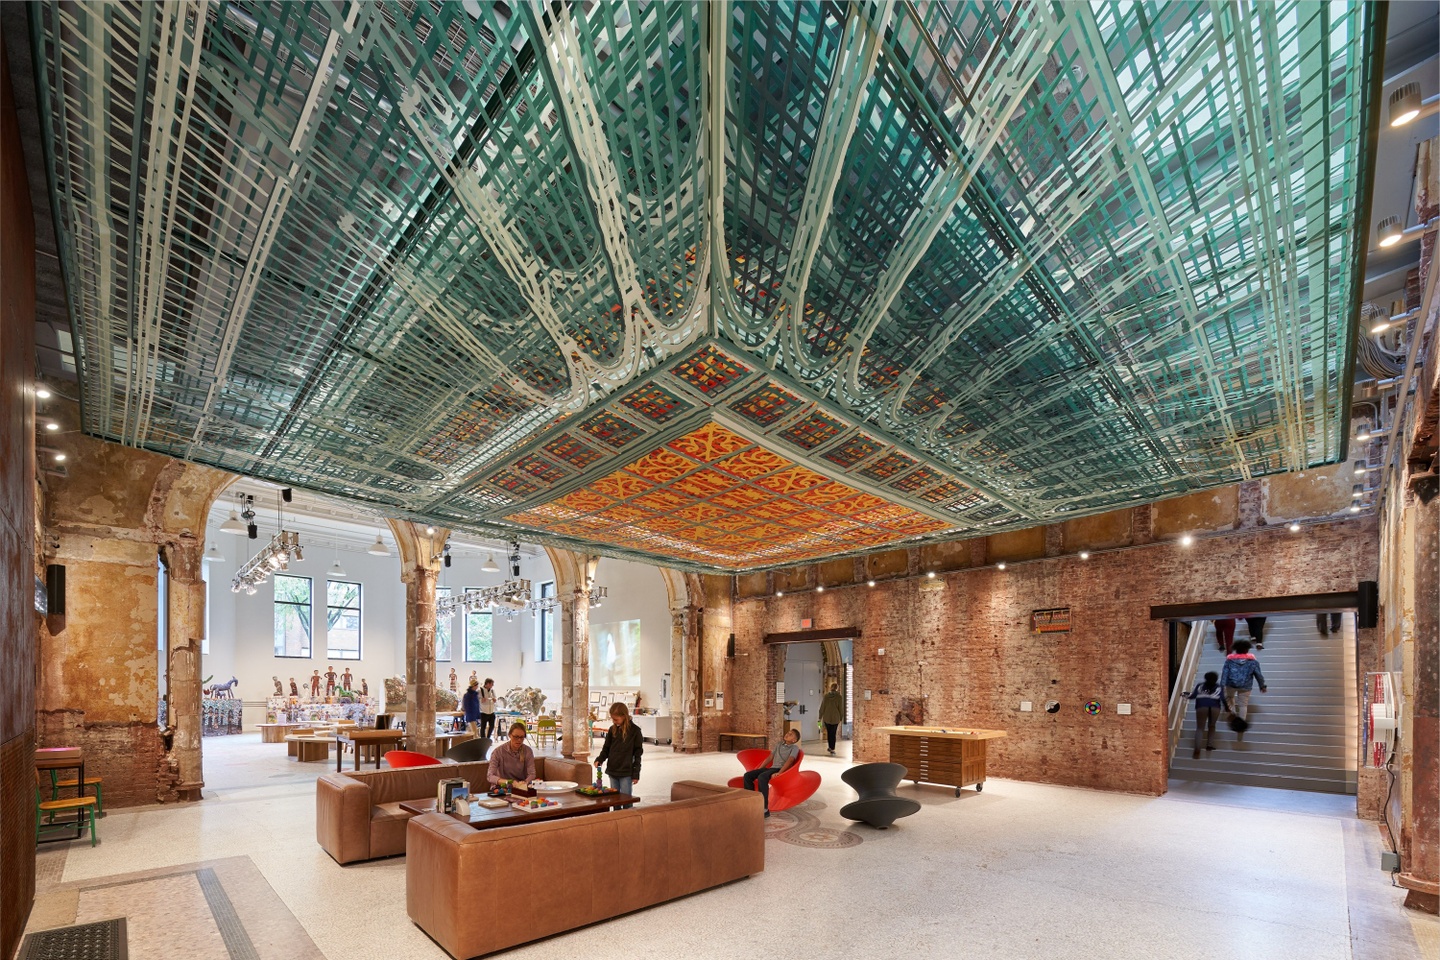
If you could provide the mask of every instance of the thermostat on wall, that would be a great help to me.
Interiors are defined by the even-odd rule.
[[[1131,703],[1117,703],[1117,714],[1122,715],[1130,715],[1132,712]]]

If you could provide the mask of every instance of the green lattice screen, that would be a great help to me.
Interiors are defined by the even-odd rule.
[[[332,3],[34,4],[32,11],[60,247],[75,330],[86,430],[107,438],[493,535],[509,518],[609,475],[643,442],[682,435],[718,411],[814,469],[950,525],[927,538],[1016,527],[1335,460],[1343,453],[1364,138],[1373,41],[1366,6],[1335,3]],[[521,536],[645,556],[644,536],[567,535],[525,526]],[[770,392],[738,408],[729,383]]]

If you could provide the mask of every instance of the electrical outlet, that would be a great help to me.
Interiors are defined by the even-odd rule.
[[[1132,707],[1130,703],[1117,703],[1117,714],[1122,715],[1132,715]]]
[[[864,698],[867,702],[872,699],[872,691],[867,688],[864,692]]]
[[[1022,712],[1033,712],[1033,701],[1021,701],[1019,705],[1019,710]]]

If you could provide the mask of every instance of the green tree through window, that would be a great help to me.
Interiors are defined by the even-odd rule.
[[[277,575],[273,578],[274,588],[274,654],[278,657],[311,658],[312,626],[312,583],[311,578]]]
[[[493,617],[488,611],[468,612],[465,617],[465,641],[466,645],[465,660],[471,662],[488,662],[492,661]]]
[[[327,581],[327,656],[336,659],[357,660],[361,658],[361,584],[344,581]]]
[[[450,661],[452,657],[453,615],[441,616],[437,615],[435,641],[436,661]],[[437,589],[437,601],[447,600],[452,594],[452,588],[440,585]]]

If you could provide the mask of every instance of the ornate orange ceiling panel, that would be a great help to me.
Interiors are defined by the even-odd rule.
[[[842,551],[869,548],[944,529],[947,523],[829,478],[759,444],[717,422],[710,421],[662,445],[646,451],[620,469],[552,502],[510,515],[508,521],[613,546],[638,548],[680,560],[732,569],[816,559]]]

